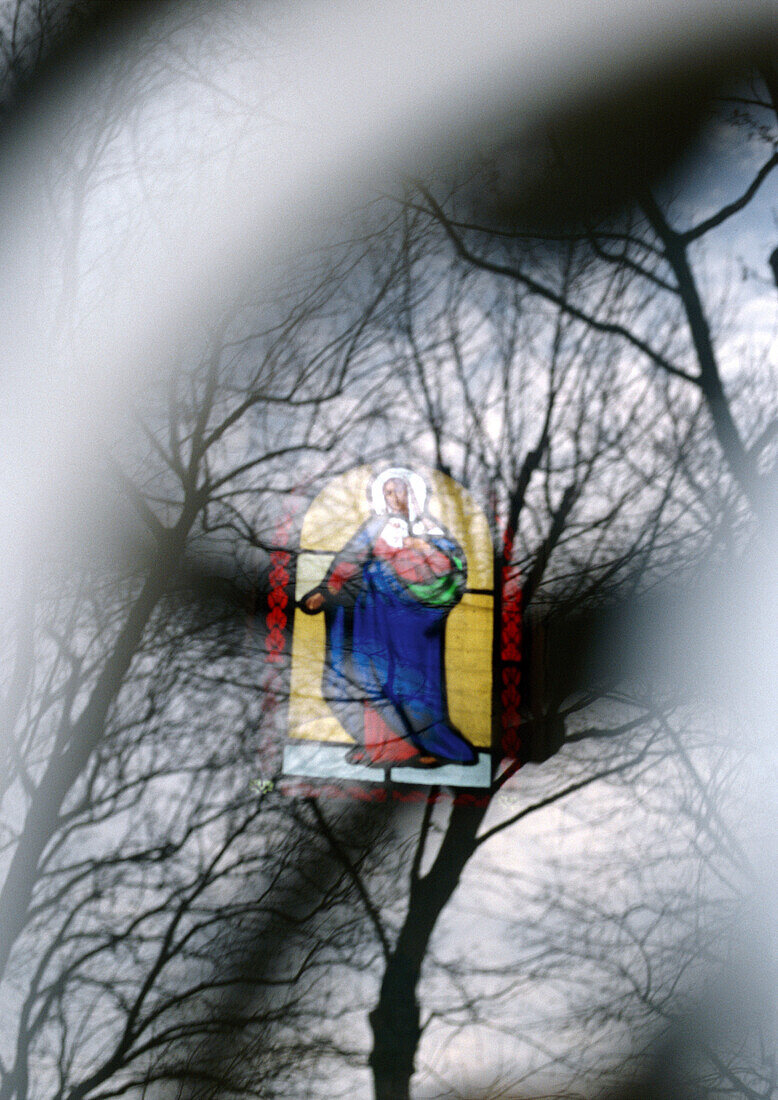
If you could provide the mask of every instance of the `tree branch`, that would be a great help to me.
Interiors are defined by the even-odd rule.
[[[639,763],[645,757],[645,747],[636,757],[620,765],[601,771],[577,781],[518,812],[510,818],[494,826],[485,833],[478,837],[476,843],[478,847],[494,836],[534,813],[556,803],[598,781],[623,772]]]
[[[778,152],[776,152],[762,166],[752,182],[739,198],[721,208],[718,212],[690,229],[678,234],[679,238],[687,245],[701,237],[724,222],[744,208],[757,192],[766,178],[778,163]]]
[[[655,350],[645,341],[618,323],[601,321],[592,315],[574,305],[561,295],[519,269],[491,261],[470,251],[437,202],[425,188],[421,187],[435,216],[451,241],[458,255],[467,262],[483,270],[510,278],[523,284],[532,292],[546,299],[593,330],[622,338],[639,351],[654,364],[669,374],[692,384],[699,384],[699,378],[676,366]]]

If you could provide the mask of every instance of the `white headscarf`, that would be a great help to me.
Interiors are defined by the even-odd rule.
[[[371,485],[369,494],[373,510],[378,515],[387,514],[387,505],[384,496],[384,487],[387,481],[394,479],[402,480],[408,486],[408,515],[411,528],[423,513],[427,495],[427,487],[423,478],[417,473],[407,468],[399,467],[394,467],[383,471],[375,477]]]

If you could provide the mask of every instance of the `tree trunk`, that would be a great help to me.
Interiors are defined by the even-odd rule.
[[[414,1071],[415,1056],[421,1036],[420,1013],[416,990],[428,944],[439,917],[459,883],[462,871],[477,847],[476,834],[486,812],[486,807],[455,806],[452,810],[444,838],[433,865],[425,876],[412,881],[408,908],[403,926],[387,963],[377,1004],[369,1017],[374,1040],[369,1062],[373,1075],[376,1100],[409,1100],[410,1081]]]

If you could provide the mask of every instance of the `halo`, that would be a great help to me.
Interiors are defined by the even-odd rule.
[[[412,513],[416,511],[412,507],[413,502],[409,500],[409,517],[412,522],[423,513],[427,495],[427,487],[423,478],[417,473],[407,468],[401,467],[393,467],[383,471],[373,479],[370,489],[370,498],[374,513],[381,515],[386,514],[387,508],[383,493],[385,483],[392,478],[399,478],[403,480],[409,485],[418,506],[418,515]]]

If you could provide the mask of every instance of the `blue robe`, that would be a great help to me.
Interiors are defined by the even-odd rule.
[[[327,655],[322,684],[323,695],[347,732],[361,745],[365,745],[366,713],[378,714],[395,738],[404,740],[421,755],[432,755],[442,762],[475,763],[478,754],[449,720],[446,696],[444,653],[446,616],[460,599],[466,583],[465,554],[451,535],[439,529],[423,532],[423,539],[448,561],[445,572],[415,584],[394,567],[391,560],[376,554],[376,545],[387,522],[387,516],[375,516],[368,520],[335,558],[319,590],[324,593],[327,636]]]

